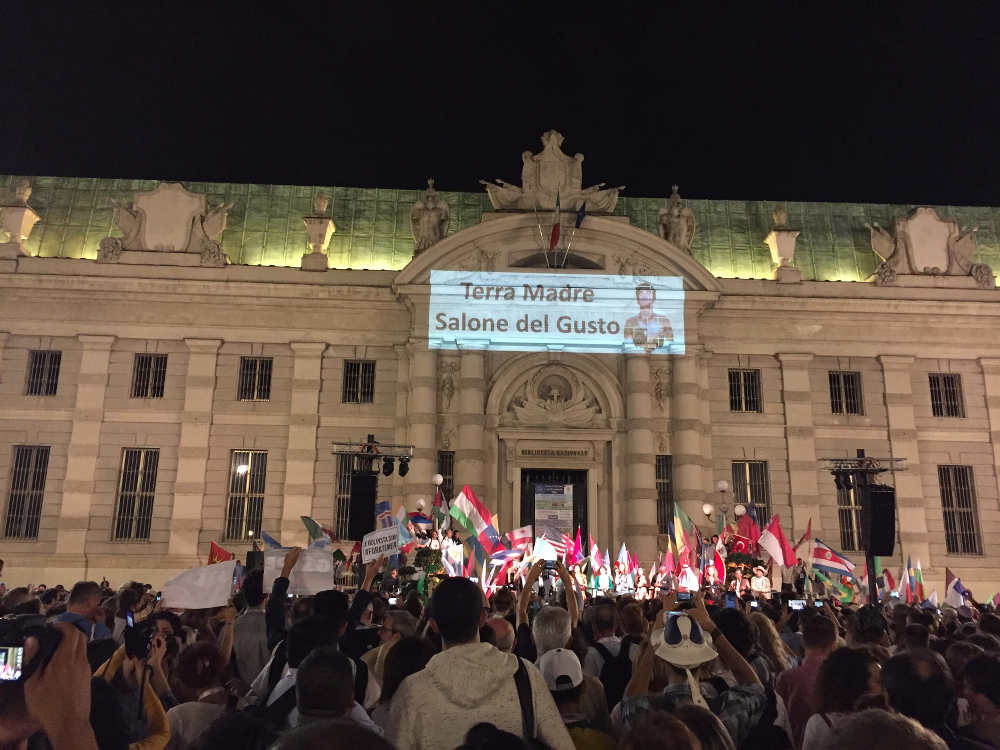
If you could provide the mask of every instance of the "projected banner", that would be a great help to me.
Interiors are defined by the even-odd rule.
[[[681,277],[592,275],[580,274],[483,272],[432,270],[428,328],[429,347],[441,349],[480,348],[514,351],[554,351],[604,353],[684,354],[684,291]]]

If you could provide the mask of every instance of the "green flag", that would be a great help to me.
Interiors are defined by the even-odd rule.
[[[311,518],[307,516],[300,516],[301,519],[309,535],[311,542],[326,538],[319,524]]]

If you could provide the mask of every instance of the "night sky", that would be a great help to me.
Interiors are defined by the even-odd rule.
[[[661,4],[606,3],[594,14],[582,4],[294,2],[215,7],[215,3],[140,3],[95,11],[99,3],[23,3],[4,14],[0,169],[3,173],[419,188],[431,174],[443,190],[480,190],[478,178],[520,180],[520,151],[540,149],[540,132],[553,127],[565,135],[564,151],[585,153],[584,184],[626,185],[625,196],[665,196],[675,181],[685,196],[705,198],[1000,205],[997,116],[1000,93],[1000,48],[997,17],[963,12],[956,4],[816,4],[813,11],[738,10],[713,3],[713,12]]]

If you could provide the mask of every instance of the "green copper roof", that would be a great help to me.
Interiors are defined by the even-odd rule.
[[[337,227],[328,251],[331,267],[400,270],[412,256],[413,242],[409,226],[409,208],[422,191],[321,186],[267,185],[184,181],[188,190],[206,194],[210,203],[233,203],[221,244],[234,263],[297,267],[307,247],[302,217],[312,211],[312,196],[321,190],[331,196],[331,214]],[[135,192],[154,189],[156,180],[30,177],[34,189],[29,203],[41,217],[27,244],[31,253],[45,257],[96,258],[99,240],[118,233],[112,222],[113,200],[129,200]],[[799,230],[795,260],[805,279],[862,281],[875,270],[877,258],[871,251],[867,226],[873,221],[890,228],[894,217],[912,210],[912,205],[788,202],[788,225]],[[774,201],[688,200],[698,225],[692,248],[695,257],[718,277],[769,278],[773,267],[764,239],[770,228]],[[956,220],[962,227],[979,226],[977,259],[1000,271],[1000,208],[934,206],[941,216]],[[492,210],[485,193],[438,192],[449,205],[451,217],[449,234],[479,223],[483,212]],[[665,198],[622,197],[615,213],[628,216],[634,226],[656,233],[656,215]],[[20,176],[0,176],[0,188],[12,188]]]

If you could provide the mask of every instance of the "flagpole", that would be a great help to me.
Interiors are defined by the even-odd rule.
[[[538,211],[537,203],[535,204],[534,211],[536,218],[536,225],[539,233],[542,250],[544,255],[547,267],[550,267],[547,245],[541,225],[541,220]]]

